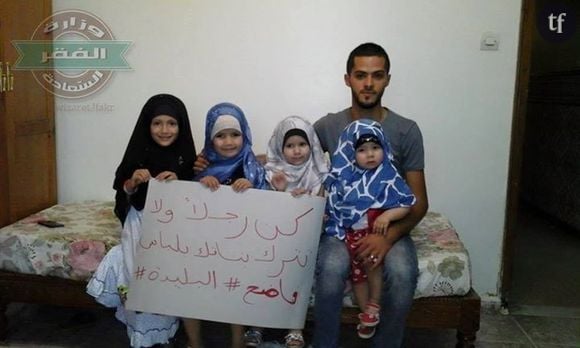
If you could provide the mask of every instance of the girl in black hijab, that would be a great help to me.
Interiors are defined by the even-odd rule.
[[[117,169],[113,186],[116,191],[115,215],[124,223],[130,206],[140,211],[144,206],[149,178],[155,178],[163,180],[174,178],[167,176],[167,172],[174,173],[177,179],[190,181],[193,177],[193,166],[196,156],[189,120],[185,106],[178,98],[167,94],[159,94],[150,98],[145,105],[142,110],[120,165]],[[169,116],[177,122],[178,132],[175,140],[171,143],[158,143],[152,132],[152,120],[159,115]]]
[[[117,169],[113,187],[116,191],[115,213],[123,224],[122,239],[121,245],[113,247],[102,260],[87,287],[87,292],[103,305],[117,308],[116,317],[127,326],[127,330],[131,347],[149,347],[154,345],[167,343],[175,334],[179,325],[179,319],[175,317],[128,310],[123,306],[131,276],[136,248],[141,232],[141,221],[149,180],[191,180],[193,176],[193,166],[196,156],[189,120],[185,106],[179,99],[171,95],[161,94],[150,98],[142,110],[120,165]]]

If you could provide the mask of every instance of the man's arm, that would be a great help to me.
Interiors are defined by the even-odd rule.
[[[376,262],[373,268],[382,263],[383,259],[396,241],[411,231],[421,220],[425,215],[428,209],[428,201],[424,174],[424,170],[418,171],[410,171],[405,173],[405,178],[408,185],[416,198],[416,203],[411,208],[410,212],[402,219],[395,222],[389,226],[386,235],[376,234],[369,234],[358,242],[358,249],[357,256],[362,262],[370,263],[371,255],[375,257]]]
[[[416,198],[416,203],[411,208],[410,212],[403,218],[393,223],[389,226],[386,238],[390,245],[394,244],[399,239],[410,232],[421,220],[425,215],[428,209],[428,202],[425,179],[423,170],[419,171],[410,171],[405,173],[405,178],[408,185]]]

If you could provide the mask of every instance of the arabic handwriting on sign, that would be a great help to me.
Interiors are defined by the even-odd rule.
[[[217,255],[217,250],[218,249],[214,248],[210,251],[210,249],[207,241],[203,244],[205,245],[205,249],[202,247],[198,249],[198,253],[193,256],[206,258],[210,256],[214,256]],[[205,255],[204,253],[205,251]]]
[[[165,210],[164,215],[168,217],[167,219],[163,220],[159,218],[156,218],[157,221],[164,224],[168,223],[172,221],[174,217],[174,214],[172,209],[169,209]],[[159,202],[156,198],[154,201],[154,205],[155,207],[150,212],[156,214],[154,213],[158,213],[162,210],[163,204],[163,200],[159,198]]]
[[[170,244],[164,244],[163,239],[163,235],[161,231],[160,230],[159,235],[160,247],[164,249],[169,249],[175,252],[179,252],[180,253],[185,254],[189,253],[189,246],[185,246],[185,249],[181,250],[180,243],[179,234],[176,234],[176,242],[175,246],[174,246]]]
[[[145,279],[153,282],[158,281],[162,283],[171,283],[178,287],[182,285],[210,286],[214,289],[217,289],[217,279],[215,270],[207,270],[207,279],[192,280],[190,276],[187,268],[183,268],[183,274],[171,278],[169,275],[161,275],[159,266],[150,270],[143,266],[138,266],[134,274],[136,280],[141,280]]]
[[[310,208],[310,209],[296,217],[294,220],[294,227],[293,231],[284,233],[280,229],[278,225],[275,226],[275,231],[271,237],[266,236],[261,233],[258,227],[259,220],[257,218],[255,221],[254,225],[254,229],[257,235],[261,238],[267,240],[274,240],[279,236],[277,235],[290,236],[296,234],[299,228],[299,220],[314,210],[314,208]]]
[[[267,258],[262,259],[260,258],[254,258],[254,261],[261,262],[272,262],[275,258],[275,246],[276,245],[272,244],[271,249],[271,258],[267,259]],[[269,250],[265,250],[263,256],[266,257],[268,256],[269,252]]]
[[[303,262],[301,262],[299,257],[297,253],[294,258],[281,260],[282,264],[280,270],[277,274],[273,275],[268,275],[268,277],[273,278],[275,278],[281,275],[285,268],[286,263],[288,263],[296,261],[296,262],[301,268],[305,268],[308,262],[308,255],[305,255],[305,258]]]
[[[167,243],[164,240],[164,234],[159,230],[159,239],[154,239],[148,243],[144,242],[144,238],[142,235],[138,242],[140,247],[146,250],[150,249],[154,246],[158,246],[163,249],[168,249],[174,252],[185,254],[189,254],[190,248],[186,245],[182,250],[179,234],[175,234],[175,244]]]
[[[227,239],[234,239],[238,238],[242,235],[244,234],[247,229],[248,225],[248,218],[246,215],[244,225],[241,231],[237,234],[232,236],[227,236],[223,238]]]
[[[217,287],[217,283],[215,274],[215,270],[211,271],[207,270],[207,280],[189,280],[189,274],[187,268],[183,268],[183,279],[179,276],[172,278],[166,277],[160,281],[163,282],[168,282],[173,283],[177,288],[180,285],[196,285],[201,286],[199,285],[207,286],[213,283],[213,288],[216,289]]]
[[[196,206],[194,203],[192,206],[192,210],[194,217],[186,217],[186,219],[191,220],[203,220],[207,218],[208,216],[208,211],[207,204],[205,203],[203,203],[204,212],[201,217],[197,217],[197,211]]]
[[[157,219],[158,222],[166,224],[172,221],[174,216],[173,211],[170,209],[167,210],[163,213],[170,218],[166,219],[168,220],[162,220],[158,218]]]
[[[238,217],[238,215],[233,213],[227,212],[226,211],[225,216],[208,216],[208,219],[222,220],[226,220],[237,219]]]
[[[154,200],[154,204],[155,206],[154,210],[149,211],[152,213],[156,213],[160,211],[162,211],[161,210],[163,206],[163,200],[161,199],[160,198],[158,202],[158,200]]]
[[[146,246],[146,245],[143,244],[143,235],[139,240],[139,246],[143,249],[147,250],[154,246],[156,246],[158,243],[157,239],[156,241],[155,239],[148,243],[150,244]]]
[[[254,304],[253,302],[249,302],[247,298],[250,295],[256,295],[263,296],[270,299],[278,297],[280,295],[284,301],[288,303],[293,305],[296,303],[298,296],[298,292],[294,291],[291,299],[288,299],[283,292],[282,280],[280,277],[279,282],[279,289],[272,288],[266,289],[260,289],[260,287],[255,285],[251,285],[247,286],[246,290],[247,290],[243,297],[242,296],[242,301],[247,304]]]
[[[217,252],[222,259],[226,261],[232,261],[234,262],[241,261],[245,263],[247,263],[249,260],[249,255],[246,253],[244,258],[244,255],[243,255],[238,258],[228,257],[224,256],[221,251],[218,243],[216,241],[216,248]]]

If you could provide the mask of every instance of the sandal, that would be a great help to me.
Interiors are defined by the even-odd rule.
[[[373,337],[375,333],[376,329],[375,327],[371,327],[365,326],[361,324],[358,324],[356,330],[357,328],[357,333],[360,338],[365,339],[369,339]]]
[[[301,333],[297,333],[293,332],[292,333],[288,333],[285,337],[285,347],[288,348],[303,348],[305,344],[303,336]]]
[[[360,321],[360,324],[369,327],[374,327],[378,325],[380,321],[379,314],[379,313],[374,314],[365,312],[357,314]]]
[[[244,334],[244,342],[246,347],[257,347],[261,345],[263,341],[262,334],[261,330],[257,328],[249,328]]]

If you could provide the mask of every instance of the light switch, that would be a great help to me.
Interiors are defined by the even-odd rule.
[[[496,34],[491,32],[485,32],[487,33],[483,33],[481,39],[480,50],[498,50],[499,48],[499,35]]]

